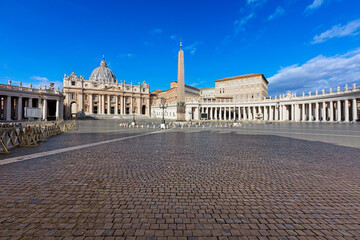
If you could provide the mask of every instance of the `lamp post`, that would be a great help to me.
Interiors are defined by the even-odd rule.
[[[163,117],[161,121],[161,125],[164,124],[165,126],[165,107],[166,109],[168,105],[166,104],[168,103],[160,103],[159,105],[159,109],[160,107],[163,111]]]

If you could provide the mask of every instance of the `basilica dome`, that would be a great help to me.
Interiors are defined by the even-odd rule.
[[[107,65],[103,56],[103,59],[100,64],[100,66],[93,70],[93,71],[89,79],[89,80],[94,81],[109,83],[116,83],[116,79],[115,76],[112,71],[108,68],[107,69]]]

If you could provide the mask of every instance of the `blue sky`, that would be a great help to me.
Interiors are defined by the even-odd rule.
[[[337,87],[355,83],[360,86],[360,0],[245,0],[207,1],[203,0],[159,1],[122,0],[118,1],[98,1],[34,0],[30,1],[0,0],[0,83],[7,84],[8,80],[25,84],[31,83],[36,86],[53,82],[61,86],[64,73],[69,74],[73,72],[88,79],[93,69],[99,66],[103,54],[116,79],[136,83],[144,81],[149,83],[152,91],[159,88],[163,90],[169,88],[170,82],[177,79],[177,52],[179,48],[179,38],[183,37],[183,47],[185,54],[185,83],[200,88],[214,86],[214,80],[239,75],[262,72],[269,81],[269,95],[273,96],[289,90],[299,93]]]

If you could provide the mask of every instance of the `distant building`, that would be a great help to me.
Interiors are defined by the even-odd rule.
[[[203,88],[199,89],[200,91],[200,95],[202,99],[214,99],[215,97],[215,87],[210,87],[208,88]]]
[[[263,74],[247,74],[249,75],[244,75],[232,77],[225,78],[215,81],[215,98],[220,99],[232,99],[237,102],[241,101],[242,102],[246,101],[259,100],[267,98],[268,94],[268,82],[266,78],[265,78]]]
[[[159,89],[154,91],[151,93],[152,101],[152,105],[157,107],[160,103],[175,104],[177,103],[177,92],[178,94],[177,87],[177,81],[172,81],[170,84],[170,89],[163,91]],[[200,99],[200,90],[194,87],[189,86],[185,84],[185,102],[192,102],[199,101]]]
[[[121,80],[119,83],[112,71],[108,67],[103,57],[100,66],[93,70],[89,80],[85,80],[81,75],[80,78],[73,72],[69,77],[65,73],[63,80],[63,93],[65,96],[65,115],[67,118],[71,116],[113,117],[113,116],[134,114],[150,116],[150,87],[145,81],[136,85],[131,83],[126,85],[126,82]]]

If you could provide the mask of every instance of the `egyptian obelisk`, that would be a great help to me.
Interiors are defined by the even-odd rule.
[[[177,121],[185,121],[185,89],[184,70],[184,53],[182,49],[182,42],[180,39],[180,49],[178,53],[178,73],[177,92]]]

